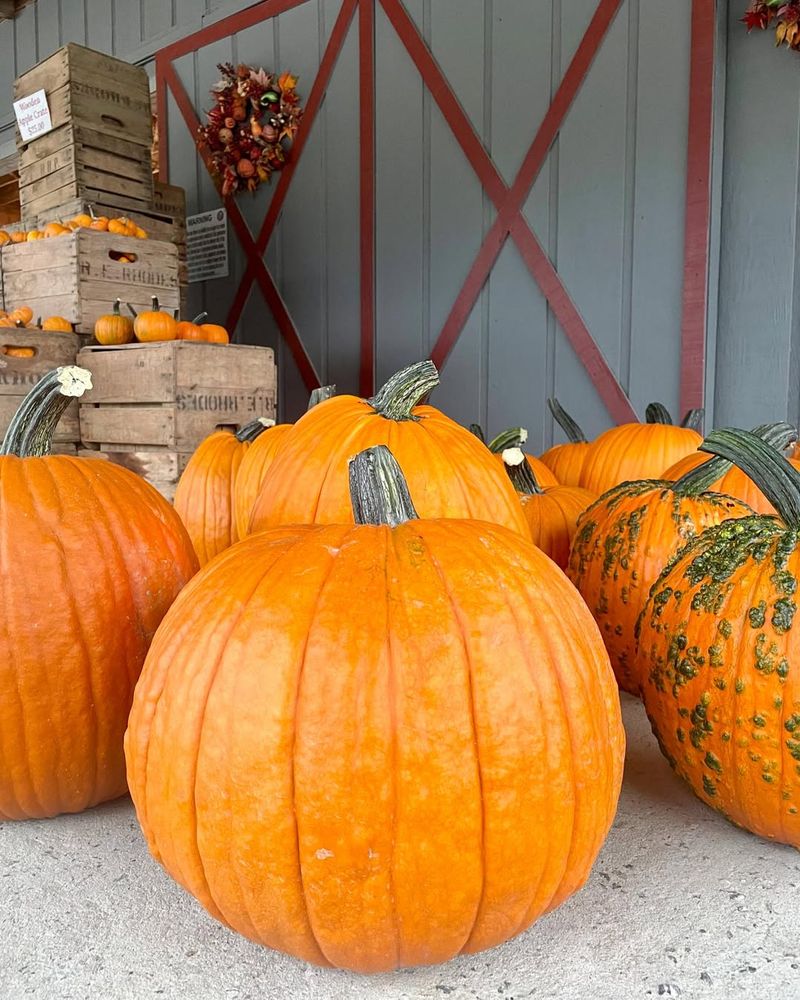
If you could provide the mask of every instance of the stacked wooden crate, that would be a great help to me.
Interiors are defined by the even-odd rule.
[[[149,479],[168,499],[172,499],[181,471],[198,444],[209,434],[220,428],[236,431],[257,417],[274,418],[276,410],[276,371],[272,349],[240,345],[218,345],[196,342],[171,342],[128,345],[116,348],[86,347],[78,353],[77,363],[92,372],[93,389],[83,397],[80,409],[81,436],[84,448],[125,466]]]

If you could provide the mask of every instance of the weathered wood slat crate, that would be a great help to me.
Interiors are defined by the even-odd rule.
[[[73,334],[21,329],[0,329],[0,441],[4,435],[10,421],[27,392],[48,372],[57,367],[75,364],[76,356],[80,346],[79,338]],[[78,404],[76,399],[67,409],[59,422],[54,435],[54,452],[74,454],[80,438]],[[7,349],[32,349],[33,357],[18,357],[7,354]]]
[[[90,213],[90,209],[95,215],[111,217],[125,215],[146,231],[150,239],[172,243],[177,247],[178,263],[178,275],[181,297],[181,317],[185,318],[185,306],[188,283],[186,232],[186,198],[184,189],[155,182],[153,201],[151,207],[135,210],[122,208],[112,200],[100,199],[93,201],[82,198],[75,198],[26,220],[27,229],[42,228],[50,221],[66,222],[81,213]]]
[[[116,207],[127,210],[152,204],[153,191],[150,149],[152,142],[152,123],[148,77],[144,70],[104,54],[70,43],[26,72],[15,82],[14,93],[16,101],[41,89],[46,92],[54,130],[24,144],[18,136],[20,172],[20,199],[23,217],[34,217],[73,198],[113,199]]]
[[[93,389],[83,397],[80,412],[82,447],[95,450],[143,475],[171,500],[181,471],[198,444],[218,427],[236,430],[256,417],[276,417],[276,371],[272,349],[245,345],[217,345],[194,342],[167,342],[109,347],[86,347],[78,353],[78,363],[92,372]]]
[[[116,297],[132,304],[137,312],[150,308],[151,295],[158,296],[160,305],[170,311],[180,308],[177,250],[173,244],[148,239],[144,240],[89,230],[80,230],[72,234],[26,243],[5,245],[0,253],[3,298],[6,306],[29,305],[35,316],[61,315],[75,325],[76,333],[92,334],[97,317],[108,312]],[[133,262],[121,262],[120,256],[133,258]]]

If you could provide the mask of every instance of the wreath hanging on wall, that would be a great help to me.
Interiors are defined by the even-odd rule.
[[[754,29],[767,30],[775,23],[776,46],[784,45],[795,50],[800,50],[800,0],[752,0],[742,20],[750,31]]]
[[[220,178],[223,197],[244,190],[255,191],[262,182],[270,181],[272,173],[281,169],[287,161],[303,110],[296,91],[297,77],[285,72],[279,76],[241,64],[235,67],[230,62],[218,65],[222,79],[210,90],[216,105],[206,113],[206,124],[200,127],[198,143],[209,148],[214,174]]]

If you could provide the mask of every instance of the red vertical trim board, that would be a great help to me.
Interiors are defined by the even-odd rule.
[[[374,0],[359,0],[359,59],[360,103],[359,130],[360,154],[360,290],[361,338],[359,392],[364,397],[370,397],[375,391],[375,91],[375,40],[374,36],[375,18]]]
[[[713,138],[713,91],[716,41],[715,0],[692,0],[691,65],[689,91],[689,114],[684,251],[684,270],[681,339],[681,381],[680,412],[704,406],[707,320],[708,275],[710,246],[711,180]]]

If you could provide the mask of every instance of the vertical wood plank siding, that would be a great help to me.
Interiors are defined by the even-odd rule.
[[[524,213],[637,412],[655,398],[677,411],[680,392],[680,338],[692,0],[625,0],[525,203]],[[718,423],[749,425],[786,415],[798,419],[800,282],[796,281],[798,178],[800,167],[800,75],[797,57],[774,50],[767,37],[746,37],[738,2],[719,5],[721,65],[717,71],[710,302],[708,405]],[[375,7],[375,374],[379,381],[395,368],[430,352],[496,213],[379,4]],[[353,392],[359,387],[361,326],[359,42],[357,18],[351,27],[264,257],[320,378]],[[598,0],[403,0],[506,184],[511,183],[593,13]],[[509,424],[527,424],[535,450],[559,438],[543,401],[554,392],[592,434],[609,425],[611,419],[512,243],[508,240],[448,360],[436,399],[460,421],[480,420],[492,433]],[[13,77],[66,41],[76,40],[144,64],[160,48],[251,4],[244,0],[37,0],[14,21],[0,23],[0,89],[9,94]],[[300,6],[176,61],[176,72],[198,112],[204,110],[221,60],[253,62],[300,74],[300,94],[308,94],[342,0],[310,0]],[[242,310],[242,339],[272,345],[278,352],[282,414],[291,419],[305,407],[306,387],[256,289]],[[217,196],[170,95],[168,105],[170,180],[187,188],[189,212],[216,205]],[[231,236],[231,279],[191,287],[192,306],[224,319],[247,261]],[[258,234],[274,185],[237,202],[254,235]],[[763,93],[782,94],[780,101],[763,101]]]

